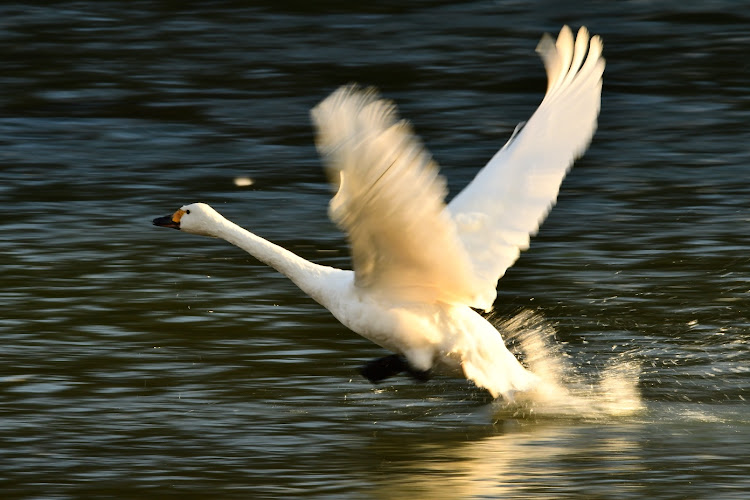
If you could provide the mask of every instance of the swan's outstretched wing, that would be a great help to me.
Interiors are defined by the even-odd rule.
[[[395,107],[391,102],[380,99],[374,90],[361,90],[354,86],[346,86],[339,89],[313,109],[311,114],[317,129],[316,143],[333,181],[339,183],[338,191],[330,203],[329,215],[337,225],[348,233],[357,285],[374,290],[383,290],[398,297],[424,301],[438,300],[453,303],[473,303],[481,300],[476,291],[481,289],[474,273],[474,267],[457,234],[454,222],[445,209],[446,186],[430,156],[414,136],[408,124],[398,119]]]
[[[589,39],[588,30],[581,28],[575,40],[569,28],[564,26],[555,42],[546,34],[536,48],[544,62],[548,78],[548,89],[542,102],[525,126],[494,156],[469,185],[452,200],[448,207],[456,222],[460,237],[486,287],[495,288],[497,281],[529,245],[529,237],[534,235],[556,200],[561,182],[575,159],[581,156],[589,144],[596,129],[605,61],[602,57],[602,43],[597,35]]]

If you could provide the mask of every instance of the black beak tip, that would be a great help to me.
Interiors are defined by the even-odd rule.
[[[175,222],[172,218],[172,216],[165,216],[163,217],[154,218],[152,222],[154,226],[172,228],[180,230],[179,222]]]

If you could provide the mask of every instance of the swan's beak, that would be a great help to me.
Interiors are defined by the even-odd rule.
[[[182,210],[177,210],[173,215],[156,218],[153,221],[153,225],[163,227],[178,229],[180,229],[180,220],[185,211]]]

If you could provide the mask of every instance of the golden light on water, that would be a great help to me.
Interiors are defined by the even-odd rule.
[[[247,177],[235,177],[233,183],[234,181],[235,186],[240,187],[246,187],[250,186],[254,184],[254,182],[251,178]]]

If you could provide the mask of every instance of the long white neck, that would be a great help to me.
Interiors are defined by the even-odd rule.
[[[325,306],[331,288],[333,275],[347,273],[335,268],[319,265],[306,260],[293,253],[246,230],[226,219],[221,216],[221,222],[214,227],[214,236],[221,238],[249,253],[259,260],[270,266],[286,276],[302,290],[318,302]]]

